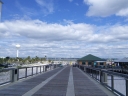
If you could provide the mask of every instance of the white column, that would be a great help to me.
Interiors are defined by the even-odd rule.
[[[17,58],[18,56],[19,50],[17,48]]]
[[[20,45],[18,44],[16,45],[17,53],[17,57],[18,57]]]

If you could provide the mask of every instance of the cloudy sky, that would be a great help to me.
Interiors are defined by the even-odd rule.
[[[106,58],[106,57],[111,58],[116,57],[114,58],[119,58],[128,57],[128,0],[3,0],[3,2],[0,26],[0,57],[4,56],[16,57],[16,49],[15,45],[20,44],[21,46],[19,50],[19,57],[25,57],[29,56],[34,57],[36,56],[43,57],[46,55],[49,57],[66,57],[64,58],[75,57],[79,58],[88,54],[92,54],[99,57]]]

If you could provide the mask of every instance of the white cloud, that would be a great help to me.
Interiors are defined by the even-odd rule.
[[[128,16],[128,8],[124,8],[126,9],[123,9],[116,13],[117,16]]]
[[[112,1],[108,0],[84,0],[84,3],[90,6],[89,7],[87,14],[86,12],[87,17],[88,16],[99,16],[104,17],[109,16],[114,14],[120,16],[128,16],[128,10],[127,12],[128,6],[127,7],[128,3],[128,0],[110,0]]]
[[[71,2],[74,0],[69,0]]]
[[[98,56],[105,57],[111,56],[120,57],[126,56],[128,51],[127,47],[128,47],[127,43],[128,39],[128,34],[127,29],[128,31],[128,25],[121,25],[119,24],[107,26],[97,26],[84,23],[78,23],[76,24],[72,22],[67,22],[67,20],[66,19],[67,24],[64,25],[56,23],[49,23],[38,20],[16,20],[12,21],[7,21],[0,23],[0,43],[0,47],[1,51],[0,54],[4,56],[6,55],[15,56],[16,51],[15,46],[18,42],[21,46],[20,51],[20,55],[23,56],[28,56],[28,55],[32,56],[36,56],[36,55],[40,56],[44,56],[45,53],[49,56],[54,57],[56,53],[57,58],[58,57],[65,57],[70,54],[75,57],[81,57],[90,53]],[[116,55],[113,54],[116,53]]]
[[[75,5],[79,6],[78,2],[77,4],[76,2]]]
[[[77,40],[81,40],[82,39],[81,37],[81,33],[82,35],[83,33],[83,38],[87,38],[84,35],[88,36],[88,32],[91,33],[92,33],[93,27],[87,24],[82,23],[78,24],[70,24],[66,25],[56,24],[57,23],[53,24],[47,24],[46,22],[38,21],[40,20],[30,21],[26,21],[22,20],[24,21],[16,20],[18,21],[9,22],[5,22],[3,28],[6,27],[7,27],[7,28],[6,32],[10,32],[10,35],[17,35],[15,34],[29,38],[33,38],[37,39],[35,38],[41,39],[46,41],[49,40],[59,41],[62,40],[76,40],[77,37]],[[16,26],[18,27],[15,27]]]
[[[54,5],[53,0],[35,0],[40,6],[41,7],[44,14],[46,15],[50,14],[54,12]]]

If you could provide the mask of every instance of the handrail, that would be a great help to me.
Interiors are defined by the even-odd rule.
[[[56,64],[52,65],[50,64],[48,65],[43,65],[31,66],[27,66],[19,68],[8,68],[0,69],[0,76],[3,76],[4,78],[0,78],[0,85],[6,84],[9,83],[14,82],[23,78],[27,78],[27,77],[31,76],[44,72],[48,71],[46,66],[49,66],[50,69],[48,70],[50,70],[54,69],[58,67],[58,65]],[[21,70],[24,69],[24,71],[22,71],[22,75],[23,74],[25,75],[20,77],[20,70]],[[29,71],[32,72],[28,74]],[[28,70],[29,68],[30,70]],[[5,78],[5,80],[3,79]],[[6,74],[8,75],[5,75]]]
[[[103,68],[105,69],[91,67],[79,65],[76,66],[88,74],[94,79],[99,82],[104,86],[111,90],[112,92],[118,94],[120,96],[128,96],[128,74],[116,73],[118,72],[111,71],[107,69]],[[114,84],[115,80],[114,82],[114,76],[118,76],[122,78],[124,78],[124,79],[126,83],[126,87],[124,88],[126,88],[126,92],[124,93],[122,93],[115,89]],[[111,80],[111,85],[108,85],[107,82],[107,78],[108,76],[112,77],[108,80]]]

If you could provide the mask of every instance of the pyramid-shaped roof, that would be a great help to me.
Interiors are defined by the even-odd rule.
[[[77,60],[80,61],[105,61],[105,60],[93,55],[89,54]]]

